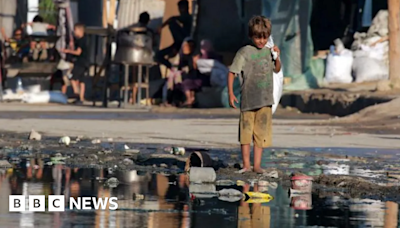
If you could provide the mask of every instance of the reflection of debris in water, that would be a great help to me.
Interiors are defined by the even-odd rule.
[[[307,194],[289,197],[287,189],[273,182],[259,181],[252,184],[245,183],[241,186],[234,185],[228,186],[210,185],[208,191],[219,192],[225,189],[234,189],[239,193],[261,191],[261,186],[267,186],[266,192],[274,198],[268,202],[255,201],[241,202],[227,202],[219,199],[217,194],[211,197],[202,194],[205,189],[199,189],[195,199],[191,198],[189,193],[198,186],[188,184],[186,176],[180,175],[172,175],[152,174],[136,171],[122,171],[118,168],[112,169],[87,169],[68,167],[62,164],[47,166],[45,160],[37,159],[24,159],[17,168],[0,171],[0,200],[5,201],[9,194],[60,194],[69,197],[87,196],[100,197],[118,197],[119,211],[97,211],[90,213],[75,211],[68,211],[64,213],[26,213],[0,217],[0,224],[8,224],[16,227],[21,225],[22,219],[25,225],[39,224],[43,227],[55,227],[81,226],[85,227],[93,226],[124,227],[182,227],[182,223],[189,227],[199,228],[204,226],[206,220],[209,228],[229,228],[250,222],[263,225],[260,227],[269,227],[265,224],[279,224],[279,227],[307,226],[334,227],[367,226],[380,226],[385,218],[381,213],[385,213],[385,203],[378,201],[368,201],[356,199],[346,200],[340,196],[320,198],[316,195]],[[115,188],[110,188],[103,182],[115,177],[119,183]],[[230,185],[236,181],[229,181]]]

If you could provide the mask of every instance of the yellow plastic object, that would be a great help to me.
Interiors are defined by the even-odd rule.
[[[267,203],[271,201],[270,199],[266,199],[262,198],[258,199],[254,199],[250,198],[250,199],[244,202],[252,204],[255,203]]]
[[[239,186],[244,186],[245,184],[245,182],[240,180],[237,180],[236,185]]]
[[[262,203],[271,201],[273,198],[272,196],[266,193],[256,192],[248,192],[244,194],[248,197],[244,197],[247,199],[246,202],[252,202],[257,203],[262,202]]]

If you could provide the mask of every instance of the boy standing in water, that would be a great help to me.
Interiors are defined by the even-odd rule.
[[[254,167],[253,171],[260,174],[264,172],[261,168],[261,163],[263,148],[271,146],[272,136],[272,105],[274,104],[273,93],[273,72],[279,72],[281,68],[281,63],[279,58],[280,50],[276,45],[271,49],[265,47],[271,34],[271,24],[270,20],[262,16],[255,16],[249,20],[248,29],[248,35],[252,43],[241,48],[237,53],[230,68],[230,72],[228,76],[228,88],[230,107],[236,108],[238,101],[233,92],[233,84],[235,75],[239,75],[241,83],[241,109],[239,129],[239,139],[241,146],[243,161],[243,167],[241,173],[251,171],[250,158],[250,144],[254,140]],[[272,51],[278,54],[276,58],[272,58]]]

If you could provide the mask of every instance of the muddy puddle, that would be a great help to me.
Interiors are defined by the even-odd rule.
[[[128,228],[163,227],[202,228],[265,227],[398,227],[398,204],[394,202],[387,202],[374,199],[367,199],[347,197],[345,193],[338,190],[322,189],[309,194],[295,195],[289,195],[288,189],[280,180],[264,182],[263,187],[256,184],[250,184],[226,186],[218,186],[211,184],[204,186],[189,184],[185,175],[132,170],[128,171],[109,168],[100,169],[92,168],[79,168],[69,167],[63,164],[49,165],[40,161],[33,162],[21,162],[12,168],[0,170],[0,227],[113,227]],[[72,197],[118,197],[118,210],[67,210],[63,212],[8,212],[8,195],[64,195],[68,199]],[[198,189],[217,191],[224,189],[234,189],[244,193],[249,192],[259,192],[270,194],[270,199],[252,202],[240,200],[232,202],[207,194],[203,194]]]

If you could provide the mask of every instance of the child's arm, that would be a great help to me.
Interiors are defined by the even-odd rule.
[[[82,50],[79,46],[76,50],[64,49],[60,51],[67,54],[71,54],[76,56],[80,56],[82,52]]]
[[[275,73],[279,73],[281,69],[280,53],[280,49],[276,46],[274,46],[273,49],[274,52],[277,52],[277,56],[276,60],[274,60],[275,65],[274,70]]]
[[[9,39],[5,32],[5,30],[2,26],[1,31],[1,33],[4,40],[4,41],[8,41]]]
[[[47,29],[56,30],[56,26],[54,25],[48,24],[47,27]]]
[[[229,102],[231,107],[236,109],[235,101],[237,104],[238,102],[238,101],[235,95],[234,94],[233,89],[233,85],[235,76],[234,73],[230,72],[229,71],[228,78],[228,86]]]
[[[25,28],[27,26],[32,26],[33,22],[29,22],[25,24],[23,24],[22,23],[21,28]]]
[[[228,75],[227,82],[228,89],[229,101],[231,107],[236,109],[237,108],[235,104],[235,103],[239,103],[234,93],[233,89],[233,85],[236,74],[240,74],[242,71],[243,67],[245,63],[245,60],[241,53],[241,50],[239,50],[234,59],[229,69],[230,71]]]

